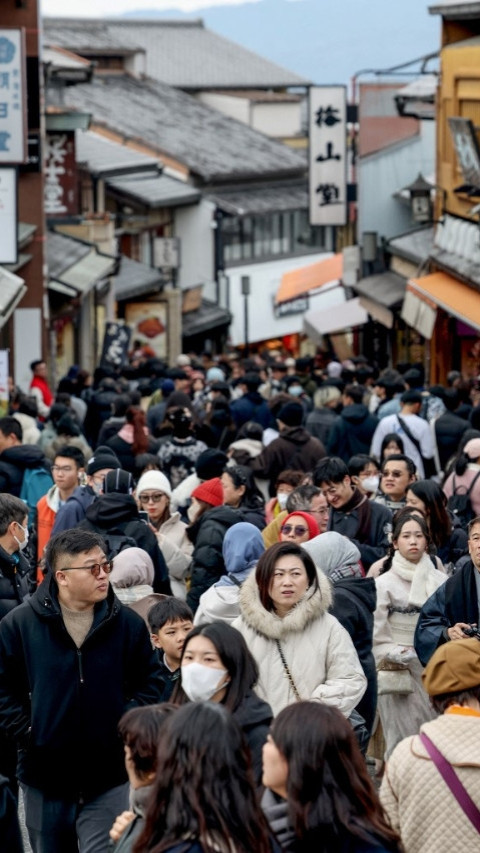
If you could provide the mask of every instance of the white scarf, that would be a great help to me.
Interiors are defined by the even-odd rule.
[[[424,554],[418,563],[413,563],[404,558],[396,549],[392,562],[392,569],[403,579],[410,582],[411,586],[408,601],[408,605],[414,607],[422,607],[426,600],[436,591],[438,584],[433,564],[429,555]]]

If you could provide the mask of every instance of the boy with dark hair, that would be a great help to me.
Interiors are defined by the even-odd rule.
[[[161,702],[169,701],[175,686],[180,677],[180,661],[186,637],[193,628],[193,614],[190,608],[184,601],[171,597],[167,597],[152,607],[148,614],[148,622],[150,627],[152,644],[157,648],[159,661],[161,669]]]
[[[45,547],[51,536],[57,513],[80,484],[85,470],[85,459],[81,450],[76,446],[65,445],[56,453],[51,470],[54,484],[42,498],[37,502],[37,563],[42,560]],[[43,579],[43,573],[39,568],[38,583]]]

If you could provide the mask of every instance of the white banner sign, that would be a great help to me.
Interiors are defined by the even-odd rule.
[[[26,159],[26,106],[24,102],[24,63],[23,32],[19,29],[1,28],[0,33],[0,163],[23,163]]]
[[[8,414],[9,404],[9,386],[8,382],[9,370],[9,350],[0,350],[0,416],[2,417]]]
[[[310,88],[309,151],[310,168],[309,172],[310,192],[310,225],[344,225],[347,221],[347,165],[346,88],[342,86],[319,86]]]
[[[16,264],[18,259],[17,252],[17,172],[15,167],[0,167],[0,264]]]
[[[177,269],[180,265],[180,242],[179,238],[170,238],[156,237],[153,242],[154,248],[154,261],[153,266],[157,268],[170,268]]]

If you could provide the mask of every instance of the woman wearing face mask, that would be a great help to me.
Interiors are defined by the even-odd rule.
[[[163,473],[157,470],[149,470],[142,474],[137,484],[135,492],[139,509],[147,512],[150,525],[155,529],[159,545],[167,564],[173,596],[186,600],[186,579],[188,575],[192,558],[193,546],[186,533],[187,525],[181,520],[179,512],[171,512],[170,503],[172,492],[171,485]]]
[[[170,481],[172,489],[176,488],[179,484],[195,471],[195,464],[200,454],[208,448],[205,442],[198,440],[194,434],[194,423],[191,411],[187,407],[175,406],[167,409],[166,416],[166,421],[171,424],[172,434],[162,442],[158,450],[158,457],[161,468]]]
[[[247,466],[237,465],[226,468],[221,477],[224,495],[224,501],[225,505],[241,510],[241,516],[244,521],[255,525],[261,531],[265,526],[264,498],[256,485],[252,472]]]
[[[272,546],[260,557],[255,571],[245,580],[240,591],[240,604],[241,616],[233,624],[242,634],[259,668],[258,695],[270,704],[275,715],[288,705],[300,699],[312,699],[337,706],[346,716],[350,715],[365,691],[367,682],[357,655],[349,635],[336,619],[327,612],[333,600],[328,578],[318,573],[311,557],[296,543],[282,542]]]
[[[232,714],[242,730],[250,750],[256,783],[261,784],[262,750],[273,715],[270,706],[256,695],[253,690],[258,678],[257,666],[240,633],[225,623],[217,621],[194,629],[186,638],[181,661],[181,680],[172,698],[175,703],[183,704],[187,702],[210,701],[223,704]]]
[[[380,482],[379,472],[377,464],[372,457],[362,454],[358,454],[350,458],[348,462],[348,469],[352,482],[359,490],[363,494],[367,495],[370,499],[374,498],[378,490]]]
[[[255,787],[243,736],[233,717],[221,703],[190,703],[178,709],[165,724],[160,737],[157,773],[147,814],[145,828],[134,849],[134,853],[251,853],[272,853],[279,848],[271,840],[267,822],[257,802]]]
[[[273,722],[269,736],[263,750],[263,784],[267,787],[261,802],[264,811],[284,853],[377,853],[400,853],[400,839],[388,824],[350,726],[337,709],[319,703],[300,702],[283,710]]]
[[[191,522],[186,532],[193,545],[193,553],[191,567],[191,584],[187,596],[187,602],[194,613],[198,607],[200,596],[226,573],[222,550],[225,533],[231,526],[243,520],[240,511],[224,504],[223,488],[221,478],[217,477],[202,483],[193,490],[191,497],[192,501],[188,511],[188,517]]]
[[[267,503],[265,508],[266,518],[267,525],[272,521],[282,512],[286,509],[286,504],[288,496],[292,491],[302,484],[304,477],[304,472],[288,469],[279,473],[275,486],[276,495]]]
[[[283,521],[280,530],[279,541],[284,542],[291,542],[300,545],[319,535],[320,531],[317,523],[314,517],[307,512],[297,510],[287,515]]]
[[[379,577],[375,579],[377,594],[377,605],[374,615],[373,652],[376,660],[378,680],[378,709],[386,743],[387,758],[399,741],[411,734],[416,734],[421,725],[434,717],[427,695],[423,689],[421,678],[423,668],[414,649],[414,633],[420,611],[426,601],[448,577],[435,568],[428,553],[431,542],[427,526],[422,516],[406,513],[404,509],[394,523],[391,551]]]

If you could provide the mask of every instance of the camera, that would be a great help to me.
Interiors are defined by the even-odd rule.
[[[470,637],[475,637],[480,640],[480,628],[475,624],[470,624],[469,626],[462,629],[465,636]]]

